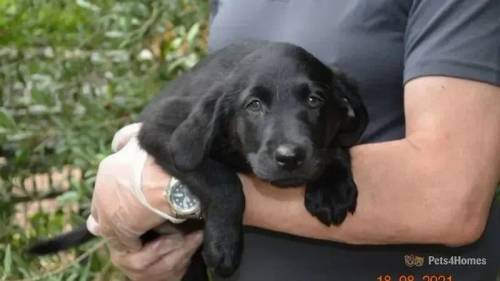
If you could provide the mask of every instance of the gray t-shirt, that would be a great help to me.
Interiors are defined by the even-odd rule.
[[[327,64],[334,64],[356,80],[368,109],[370,121],[362,142],[377,142],[396,139],[404,137],[403,86],[405,82],[421,76],[440,75],[466,78],[500,86],[500,0],[479,0],[471,1],[449,0],[247,0],[213,0],[210,45],[212,51],[244,39],[258,39],[289,42],[302,46]],[[393,280],[406,280],[411,281],[411,277],[399,279],[401,275],[415,275],[415,280],[493,281],[500,267],[500,208],[494,206],[484,235],[478,242],[470,246],[452,249],[438,246],[352,246],[336,243],[304,239],[257,229],[247,229],[242,264],[239,271],[231,280],[252,281],[281,280],[285,281],[384,280],[378,276],[390,275]],[[432,257],[486,258],[486,265],[465,265],[436,265]],[[424,257],[424,266],[409,266],[405,264],[405,256],[412,261],[412,254]],[[452,277],[448,279],[425,279],[424,275],[439,274]]]

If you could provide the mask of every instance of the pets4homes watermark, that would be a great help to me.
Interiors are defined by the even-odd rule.
[[[483,266],[487,265],[487,258],[483,257],[475,257],[453,256],[432,256],[434,255],[423,256],[411,254],[404,256],[405,265],[409,267],[420,267],[426,265],[433,266],[433,265],[456,266]]]

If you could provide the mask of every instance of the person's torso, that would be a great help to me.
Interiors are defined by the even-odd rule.
[[[209,47],[211,51],[245,39],[254,39],[289,42],[303,47],[325,63],[334,65],[356,81],[369,113],[370,122],[363,138],[363,142],[376,142],[404,138],[403,83],[404,55],[404,40],[407,17],[412,1],[382,0],[306,0],[214,0]],[[407,246],[359,247],[293,237],[261,230],[247,229],[245,235],[245,247],[240,269],[230,280],[246,281],[295,280],[319,281],[350,280],[360,281],[369,280],[399,280],[474,281],[478,280],[493,281],[500,265],[500,247],[499,243],[500,213],[498,207],[491,216],[487,230],[481,240],[471,246],[453,249],[435,246]],[[441,257],[451,258],[453,264],[437,265],[435,259]],[[469,263],[480,263],[475,265],[463,265],[463,258],[470,258]]]

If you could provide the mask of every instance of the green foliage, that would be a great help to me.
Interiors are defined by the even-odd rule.
[[[95,244],[88,245],[59,257],[31,258],[22,253],[23,249],[37,237],[51,236],[83,222],[87,212],[98,163],[110,152],[110,143],[113,133],[122,126],[132,122],[145,104],[163,84],[194,64],[205,54],[207,33],[208,3],[202,0],[151,1],[125,0],[0,0],[0,224],[0,280],[11,280],[36,277],[67,264]],[[77,262],[61,273],[53,274],[40,280],[114,280],[118,275],[111,267],[105,250],[99,250],[81,262]]]

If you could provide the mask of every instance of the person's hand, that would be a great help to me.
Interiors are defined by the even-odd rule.
[[[144,152],[139,150],[135,138],[140,128],[140,124],[128,125],[117,133],[113,141],[113,150],[117,152],[104,159],[100,164],[97,175],[92,202],[91,215],[87,222],[88,230],[108,240],[113,263],[133,280],[175,280],[184,274],[191,257],[202,241],[202,235],[200,231],[184,236],[179,232],[171,232],[143,246],[140,237],[144,233],[161,225],[165,227],[165,219],[154,212],[143,204],[137,197],[137,192],[134,192],[134,184],[139,184],[144,194],[144,198],[151,207],[168,216],[170,209],[167,202],[163,196],[164,189],[169,180],[169,176],[149,157]]]
[[[87,222],[88,229],[96,235],[104,237],[114,249],[121,251],[136,252],[143,246],[139,236],[163,223],[165,219],[155,214],[142,203],[134,187],[138,185],[142,188],[146,201],[156,209],[166,214],[170,213],[169,205],[163,196],[163,191],[169,180],[169,176],[161,170],[147,154],[139,148],[135,137],[140,128],[140,123],[128,126],[117,132],[113,141],[113,149],[118,151],[107,157],[100,163],[97,174],[92,201],[91,214]]]
[[[179,232],[163,235],[155,240],[148,243],[139,251],[132,253],[122,252],[110,247],[111,259],[112,263],[120,269],[126,276],[132,280],[137,281],[147,280],[148,281],[174,281],[181,280],[189,266],[191,258],[202,242],[202,235],[201,230],[187,235],[184,235]]]

